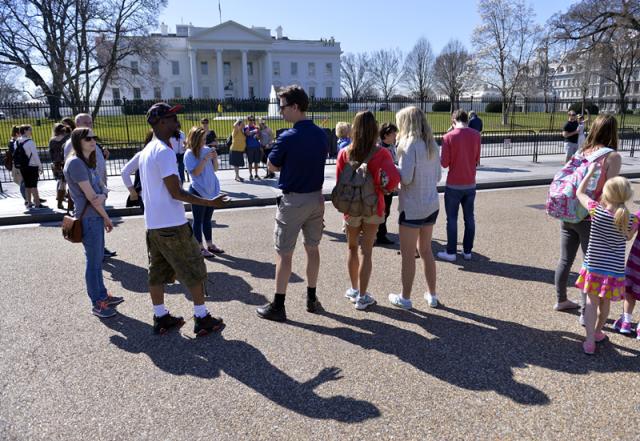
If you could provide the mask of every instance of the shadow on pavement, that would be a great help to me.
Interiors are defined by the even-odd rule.
[[[516,323],[489,318],[451,308],[441,309],[475,323],[436,315],[430,315],[418,310],[407,311],[378,305],[371,308],[369,317],[376,313],[391,319],[419,326],[434,337],[428,338],[407,329],[367,318],[358,319],[324,311],[322,315],[349,327],[329,327],[313,324],[287,321],[292,326],[335,337],[368,350],[374,350],[393,356],[423,372],[461,388],[476,391],[484,390],[493,391],[523,405],[546,405],[551,402],[546,393],[530,385],[518,382],[514,378],[513,368],[526,368],[530,365],[571,374],[585,375],[592,371],[603,372],[640,372],[639,351],[633,351],[608,343],[603,344],[596,357],[589,357],[583,354],[581,344],[584,336],[560,331],[543,331]],[[623,356],[613,348],[628,352]]]
[[[271,364],[258,349],[243,341],[233,340],[226,340],[222,334],[211,335],[201,339],[189,339],[179,333],[171,333],[162,337],[153,335],[151,325],[119,313],[117,317],[102,321],[105,325],[123,335],[114,335],[110,337],[111,343],[120,349],[133,354],[145,354],[161,370],[173,375],[187,375],[207,379],[215,379],[223,372],[280,406],[307,417],[315,419],[329,419],[347,423],[356,423],[381,416],[379,409],[371,403],[340,395],[327,398],[317,395],[315,389],[324,383],[341,379],[339,367],[324,368],[313,378],[305,382],[299,382]],[[185,326],[191,326],[190,320]]]
[[[471,261],[465,261],[460,254],[455,262],[446,262],[436,257],[436,265],[445,265],[450,264],[459,266],[460,271],[490,275],[518,280],[538,282],[554,284],[555,271],[550,269],[533,267],[532,266],[493,261],[488,257],[473,251],[473,257]],[[432,247],[434,256],[441,251],[446,251],[446,246],[433,240]],[[570,281],[568,286],[573,286],[571,280],[575,280],[577,274],[573,272],[570,275]]]
[[[147,268],[138,266],[115,257],[107,259],[103,262],[103,270],[109,273],[113,281],[119,282],[122,287],[128,291],[148,294],[149,291],[148,284]],[[186,291],[178,281],[173,284],[165,285],[165,294],[179,294]]]
[[[482,166],[477,170],[485,172],[510,173],[530,173],[531,171],[532,170],[525,169],[521,169],[505,167],[486,167]]]
[[[233,275],[223,272],[209,272],[206,287],[206,299],[215,302],[224,302],[237,301],[253,306],[263,305],[269,301],[264,295],[252,292],[253,287],[243,278],[239,276]],[[191,301],[191,296],[185,293],[186,297]]]
[[[240,270],[248,273],[252,276],[258,278],[275,280],[275,263],[254,260],[240,257],[226,253],[217,255],[212,261],[236,270]],[[290,283],[298,283],[304,280],[294,272],[291,273]]]
[[[326,228],[323,230],[323,234],[331,238],[330,240],[333,242],[339,242],[346,243],[346,234],[342,232],[334,232],[326,229]]]

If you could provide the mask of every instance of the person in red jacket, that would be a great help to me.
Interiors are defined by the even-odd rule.
[[[367,290],[372,268],[372,251],[379,225],[385,220],[385,205],[384,194],[392,192],[400,182],[400,175],[394,163],[391,153],[387,149],[377,147],[378,127],[375,117],[370,111],[357,112],[352,125],[352,142],[340,151],[337,159],[336,178],[337,183],[346,163],[350,161],[360,162],[365,160],[373,149],[376,149],[368,162],[367,167],[372,176],[377,195],[377,213],[367,217],[358,217],[345,215],[345,219],[349,251],[347,263],[351,286],[345,293],[345,297],[355,304],[356,309],[363,310],[376,302]],[[358,244],[360,239],[361,262],[358,253]]]
[[[465,260],[471,260],[475,233],[474,205],[476,193],[476,169],[480,161],[480,154],[481,136],[477,131],[468,127],[468,114],[463,110],[457,110],[452,114],[453,129],[442,138],[441,166],[448,169],[444,199],[447,218],[447,244],[446,251],[441,251],[436,255],[441,259],[452,262],[457,259],[457,224],[459,207],[462,206],[465,229],[463,240],[463,256]]]

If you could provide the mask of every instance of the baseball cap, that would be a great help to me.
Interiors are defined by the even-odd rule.
[[[183,110],[183,105],[170,106],[169,104],[163,102],[159,102],[152,105],[147,112],[147,122],[150,124],[154,123],[160,119],[175,115],[179,112]]]

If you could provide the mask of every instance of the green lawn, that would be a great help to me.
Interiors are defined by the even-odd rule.
[[[95,122],[95,131],[105,144],[119,143],[128,144],[138,144],[142,142],[146,133],[149,129],[144,115],[120,115],[116,116],[99,116]],[[566,120],[566,113],[558,112],[554,114],[538,113],[514,113],[509,125],[505,126],[501,125],[501,115],[494,113],[479,113],[484,123],[484,131],[499,131],[522,130],[545,131],[551,130],[560,131]],[[46,146],[51,135],[52,121],[45,119],[40,120],[23,118],[19,119],[0,120],[0,131],[8,141],[12,125],[17,124],[31,124],[34,129],[34,138],[38,146]],[[194,125],[198,125],[201,118],[205,116],[210,119],[210,126],[215,131],[219,138],[226,138],[231,132],[233,119],[214,119],[217,115],[213,113],[195,112],[179,115],[183,130],[187,132]],[[309,116],[313,117],[316,123],[322,127],[329,128],[334,128],[337,122],[343,121],[351,122],[356,112],[342,112],[309,112]],[[450,118],[447,112],[433,112],[426,115],[435,133],[441,133],[447,130],[450,124]],[[640,128],[640,115],[625,115],[624,127],[631,128]],[[390,111],[377,111],[376,116],[380,123],[385,122],[395,122],[395,113]],[[274,119],[266,123],[275,130],[285,127],[291,127],[286,121]],[[248,113],[222,113],[225,118],[246,117]],[[266,115],[266,113],[256,113],[257,117]]]

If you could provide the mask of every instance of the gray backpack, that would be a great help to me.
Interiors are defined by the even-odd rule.
[[[377,214],[378,196],[376,192],[373,176],[368,170],[368,162],[378,150],[379,148],[375,146],[362,162],[350,161],[346,163],[334,188],[331,196],[334,207],[340,212],[347,215],[357,217],[362,216],[367,217]]]

